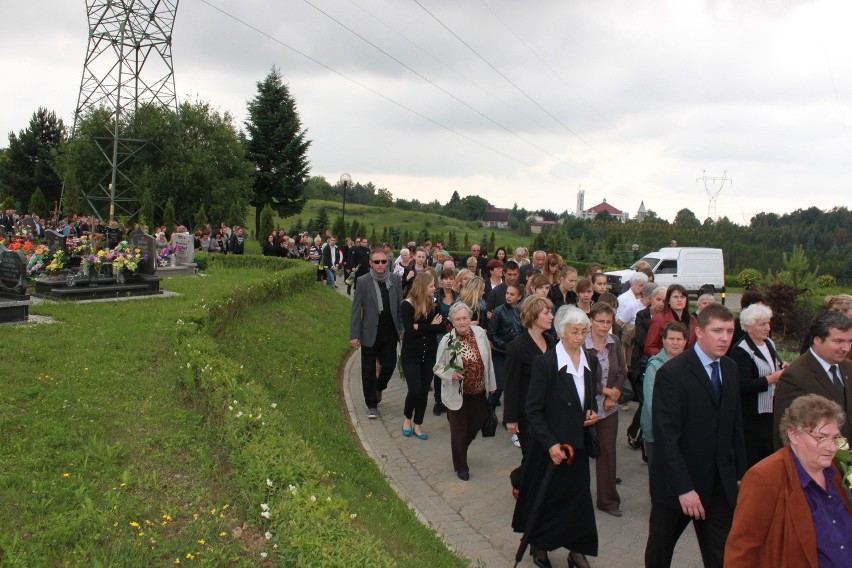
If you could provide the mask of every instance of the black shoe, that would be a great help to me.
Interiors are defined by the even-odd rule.
[[[530,554],[533,560],[533,564],[538,567],[543,568],[552,568],[552,565],[549,559],[546,551],[539,550],[534,547],[530,547]]]
[[[441,403],[437,401],[434,405],[433,409],[433,413],[435,416],[439,416],[446,411],[446,407]]]
[[[458,472],[458,478],[463,481],[467,481],[471,478],[469,472]]]

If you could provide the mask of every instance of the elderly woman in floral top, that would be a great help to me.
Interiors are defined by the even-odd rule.
[[[433,372],[442,379],[442,401],[448,410],[451,439],[451,449],[454,469],[461,480],[466,481],[470,478],[466,452],[487,418],[487,396],[496,391],[496,381],[492,362],[491,349],[484,329],[478,326],[471,325],[471,308],[462,302],[457,302],[449,309],[449,318],[453,325],[453,330],[441,339]]]

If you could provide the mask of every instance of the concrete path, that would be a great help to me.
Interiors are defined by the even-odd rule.
[[[367,419],[360,378],[360,354],[356,349],[347,359],[342,383],[344,398],[351,421],[365,449],[402,500],[406,501],[424,524],[434,529],[443,539],[449,548],[470,559],[472,566],[503,567],[512,566],[520,538],[510,527],[515,501],[511,495],[509,473],[520,463],[521,451],[511,443],[509,434],[501,426],[493,438],[477,438],[469,449],[470,481],[460,482],[453,469],[450,452],[449,427],[446,415],[433,416],[431,394],[423,429],[430,435],[427,441],[402,436],[403,406],[406,390],[405,382],[395,373],[379,407],[379,419]],[[619,412],[618,474],[624,481],[619,487],[624,515],[621,519],[596,510],[597,529],[600,536],[599,557],[589,559],[593,566],[642,567],[650,508],[647,468],[638,452],[630,449],[623,434],[635,410],[635,402],[629,412]],[[675,567],[702,567],[693,528],[688,527],[679,543],[673,563]],[[567,550],[558,550],[549,554],[554,566],[567,566]],[[528,554],[520,566],[534,566]],[[498,418],[502,419],[502,408],[498,408]]]

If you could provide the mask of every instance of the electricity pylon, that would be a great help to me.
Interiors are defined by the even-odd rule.
[[[178,111],[171,50],[173,27],[179,0],[86,0],[86,7],[89,25],[88,44],[77,105],[75,110],[72,137],[85,114],[100,107],[110,111],[112,124],[106,125],[104,136],[95,136],[94,140],[110,165],[110,169],[94,188],[81,188],[82,197],[100,217],[101,211],[98,204],[109,203],[109,218],[114,220],[117,207],[132,217],[136,212],[138,199],[133,190],[134,184],[122,171],[121,167],[146,144],[144,140],[125,138],[122,131],[128,119],[141,105],[150,104],[168,107]]]

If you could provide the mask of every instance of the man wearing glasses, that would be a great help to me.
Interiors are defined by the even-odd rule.
[[[852,319],[840,312],[829,311],[819,316],[810,330],[811,343],[810,348],[784,370],[777,384],[773,410],[775,442],[776,449],[782,446],[779,434],[779,425],[786,409],[798,397],[808,394],[817,394],[835,402],[841,407],[847,418],[841,428],[842,435],[848,439],[852,439],[852,427],[850,427],[849,413],[852,408],[852,363],[847,358],[852,346]]]
[[[397,346],[402,329],[398,314],[403,297],[400,277],[388,269],[388,255],[378,247],[370,252],[370,271],[357,279],[350,321],[350,343],[353,348],[361,349],[362,386],[369,419],[377,419],[377,407],[382,398],[382,392],[387,386],[396,366],[397,360]]]

